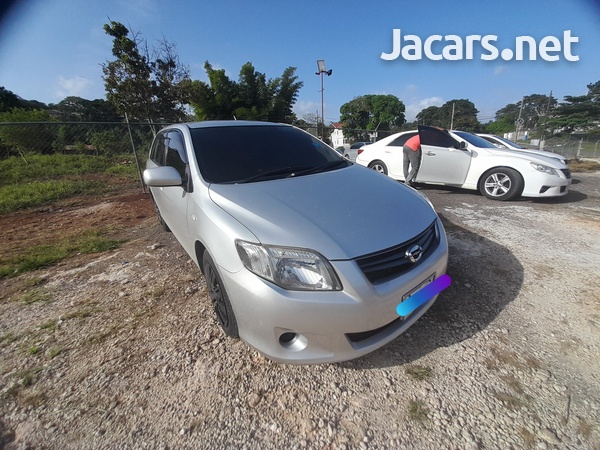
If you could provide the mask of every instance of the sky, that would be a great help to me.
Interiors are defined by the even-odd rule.
[[[368,94],[393,94],[406,105],[406,119],[412,122],[418,112],[429,106],[439,106],[452,99],[467,99],[474,103],[481,122],[493,120],[496,111],[531,94],[551,94],[561,102],[566,95],[585,95],[589,84],[600,80],[600,0],[426,0],[416,1],[390,0],[368,1],[344,0],[264,1],[222,0],[105,0],[101,2],[88,0],[2,0],[0,24],[0,85],[27,100],[57,103],[69,95],[89,99],[106,98],[100,65],[112,59],[112,39],[103,32],[103,25],[111,20],[120,22],[139,34],[152,48],[164,39],[175,44],[181,62],[189,67],[192,79],[207,80],[203,67],[206,60],[215,68],[224,69],[230,78],[237,80],[241,66],[249,61],[268,78],[277,78],[288,67],[297,67],[296,74],[304,84],[293,110],[300,119],[305,114],[321,114],[321,76],[317,74],[317,60],[323,59],[332,76],[323,75],[324,116],[327,122],[339,120],[341,106],[356,97]],[[545,61],[538,55],[536,60],[483,60],[480,55],[492,55],[475,40],[472,60],[466,59],[467,35],[496,35],[498,40],[491,42],[500,50],[514,47],[517,36],[532,36],[538,45],[547,36],[554,37],[546,55],[559,56],[558,61]],[[409,59],[402,54],[394,60],[381,59],[382,53],[393,54],[393,29],[400,29],[400,44],[408,56],[417,36],[423,44],[430,36],[440,35],[441,39],[432,43],[432,54],[460,57],[456,40],[445,36],[457,35],[463,44],[462,59]],[[579,58],[576,62],[566,59],[564,34],[567,29],[576,40],[569,44],[571,55]]]

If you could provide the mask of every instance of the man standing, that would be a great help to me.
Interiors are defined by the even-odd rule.
[[[414,188],[414,180],[416,179],[420,165],[421,159],[421,148],[419,135],[418,133],[406,141],[403,147],[404,158],[403,159],[403,170],[406,184]],[[410,172],[408,171],[410,166]]]

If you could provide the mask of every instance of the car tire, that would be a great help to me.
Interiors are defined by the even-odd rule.
[[[386,164],[380,160],[375,160],[370,163],[369,163],[368,167],[376,171],[385,175],[388,175],[388,170]]]
[[[203,266],[203,272],[209,293],[210,298],[219,324],[227,336],[238,339],[239,335],[237,321],[223,283],[216,267],[209,253],[205,249],[202,262]]]
[[[505,201],[513,199],[521,195],[524,187],[524,182],[520,173],[513,169],[504,167],[499,167],[487,171],[481,178],[479,184],[479,189],[482,195],[490,199],[495,200]]]
[[[152,195],[151,193],[151,199],[155,209],[159,223],[162,229],[167,232],[171,232],[170,228],[168,226],[164,220]]]

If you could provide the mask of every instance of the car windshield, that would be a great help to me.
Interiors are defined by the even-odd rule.
[[[519,149],[525,149],[518,144],[514,142],[503,138],[499,136],[496,136],[496,140],[497,139],[509,145]]]
[[[305,175],[345,167],[351,164],[331,148],[309,134],[291,126],[239,126],[196,128],[190,130],[200,172],[205,180],[211,183],[239,183],[260,181]]]
[[[469,143],[477,147],[481,148],[485,148],[498,149],[493,144],[484,139],[480,137],[467,132],[459,131],[454,131],[453,133]]]

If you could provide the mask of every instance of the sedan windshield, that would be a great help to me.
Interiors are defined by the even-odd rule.
[[[453,133],[469,143],[475,146],[480,148],[484,148],[497,149],[493,144],[480,137],[467,132],[459,131],[454,131]]]
[[[191,129],[191,133],[194,149],[200,172],[205,180],[212,183],[239,183],[260,181],[299,176],[345,167],[351,164],[323,142],[300,130],[289,126],[258,126],[219,127],[199,128]]]
[[[497,139],[505,143],[509,146],[511,146],[518,149],[525,149],[516,143],[507,139],[505,139],[499,136],[496,136]]]

